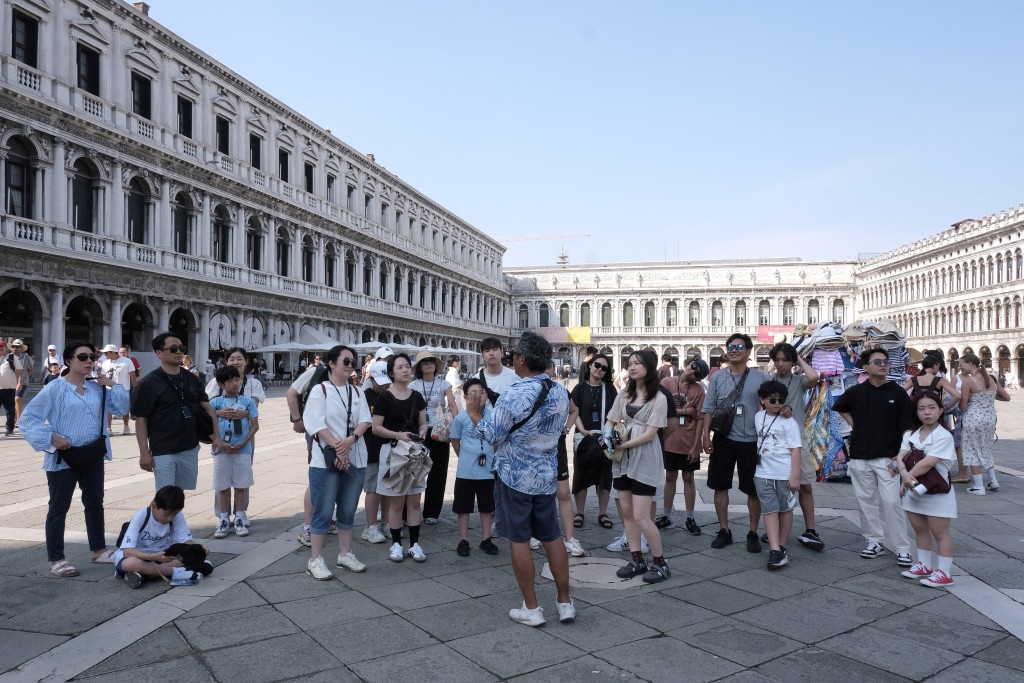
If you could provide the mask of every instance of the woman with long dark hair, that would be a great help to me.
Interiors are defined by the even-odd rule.
[[[620,447],[624,452],[620,461],[613,463],[612,474],[621,509],[630,552],[632,556],[630,563],[617,571],[617,576],[628,579],[641,574],[645,583],[655,583],[665,580],[671,575],[665,559],[660,532],[651,517],[651,506],[660,483],[664,481],[664,459],[657,431],[667,425],[667,402],[659,387],[657,375],[657,354],[644,350],[629,355],[626,366],[629,379],[610,410],[605,423],[606,437],[617,423],[623,423],[628,431]],[[653,557],[650,565],[645,561],[641,547],[641,532],[646,537]]]
[[[962,379],[962,393],[960,399],[963,427],[962,445],[964,464],[970,468],[971,482],[966,492],[976,495],[986,495],[986,490],[994,491],[999,489],[993,459],[992,446],[995,436],[996,423],[995,400],[1010,401],[1010,396],[1000,383],[988,375],[978,356],[971,353],[961,356],[959,363]],[[983,473],[987,479],[987,484],[983,482]]]
[[[613,371],[610,359],[604,354],[596,353],[589,362],[583,364],[581,380],[573,389],[570,400],[579,408],[575,426],[577,435],[584,437],[590,435],[599,436],[607,414],[612,407],[618,394],[613,384]],[[574,469],[572,485],[572,492],[575,498],[576,512],[573,522],[574,528],[581,528],[585,520],[584,513],[588,491],[591,486],[596,487],[599,507],[598,524],[607,529],[612,528],[612,522],[607,514],[612,484],[612,462],[606,459],[598,466],[587,469],[581,468],[574,449]],[[574,439],[574,445],[578,446],[579,439]]]
[[[314,511],[310,533],[311,553],[306,572],[320,581],[333,577],[322,556],[324,539],[336,510],[339,551],[336,565],[357,572],[365,571],[365,565],[352,553],[352,531],[355,513],[361,494],[367,463],[367,453],[363,437],[371,424],[370,411],[361,390],[349,381],[355,371],[356,355],[352,348],[338,344],[327,353],[328,379],[311,389],[302,417],[307,432],[313,436],[311,461],[308,469],[310,494]]]
[[[45,526],[46,544],[51,573],[62,578],[79,576],[79,571],[66,560],[64,550],[65,521],[76,485],[80,488],[89,545],[94,563],[111,562],[104,537],[104,460],[113,460],[106,428],[110,414],[128,414],[130,400],[128,391],[116,381],[105,376],[93,377],[93,369],[99,357],[93,344],[76,342],[68,345],[63,352],[66,367],[62,378],[48,383],[27,406],[21,417],[20,425],[21,433],[33,448],[43,453],[43,468],[46,473],[49,492],[49,500]],[[60,456],[70,448],[86,446],[102,438],[105,452],[98,462],[73,468]]]
[[[423,500],[423,521],[428,525],[436,524],[442,510],[450,457],[450,446],[447,440],[439,441],[433,438],[434,430],[439,426],[434,423],[438,405],[447,407],[453,418],[459,411],[455,399],[452,386],[444,377],[438,377],[438,359],[430,351],[424,351],[417,354],[413,367],[415,379],[409,386],[423,397],[426,403],[426,416],[429,429],[425,442],[432,461]]]

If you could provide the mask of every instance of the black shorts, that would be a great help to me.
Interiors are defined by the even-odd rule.
[[[561,538],[555,494],[533,495],[520,492],[505,485],[498,477],[494,479],[494,493],[496,502],[500,509],[496,515],[498,535],[516,543],[528,543],[532,537],[544,543],[553,541]]]
[[[617,491],[622,492],[628,492],[634,495],[655,497],[658,488],[631,479],[627,476],[621,476],[618,478],[614,479],[614,486]]]
[[[472,479],[456,478],[455,482],[452,511],[457,514],[466,514],[474,512],[474,500],[480,513],[493,513],[495,509],[494,489],[495,483],[494,478],[484,479]]]
[[[688,455],[665,452],[663,457],[664,459],[664,466],[667,471],[675,471],[692,472],[700,470],[700,459],[695,463],[691,462]]]
[[[566,436],[561,436],[558,441],[557,454],[557,481],[567,481],[569,478],[568,459],[567,455]]]
[[[707,482],[708,487],[716,491],[732,489],[733,470],[738,470],[738,489],[749,496],[757,496],[754,484],[754,474],[758,460],[756,442],[737,442],[716,434],[712,437],[713,453],[710,455]]]

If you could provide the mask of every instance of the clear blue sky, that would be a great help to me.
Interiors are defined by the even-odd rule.
[[[842,258],[889,249],[939,231],[962,218],[979,217],[1024,202],[1020,30],[1024,23],[1024,2],[773,2],[443,1],[389,2],[230,0],[152,0],[151,17],[333,133],[485,232],[494,235],[591,232],[592,238],[510,244],[506,266],[551,264],[563,242],[572,263],[653,260],[684,258],[783,256]]]

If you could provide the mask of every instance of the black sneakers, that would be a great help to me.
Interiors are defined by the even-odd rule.
[[[691,535],[698,536],[702,534],[701,528],[692,517],[686,519],[685,526],[686,531],[690,533]]]
[[[488,538],[481,541],[479,545],[480,549],[484,551],[487,555],[495,555],[499,554],[499,549],[493,542],[490,538]]]
[[[824,549],[824,544],[819,537],[815,530],[808,529],[796,539],[803,545],[815,551],[820,552]]]
[[[714,549],[721,549],[728,545],[733,543],[731,530],[727,529],[720,529],[715,538],[710,545]]]
[[[770,570],[776,570],[788,563],[788,554],[785,547],[783,547],[779,550],[769,550],[769,559],[766,567]]]
[[[470,556],[470,546],[468,540],[462,539],[464,540],[460,540],[457,546],[456,551],[459,556],[466,557]]]
[[[746,542],[746,548],[749,553],[760,553],[762,550],[760,541],[756,532],[751,531],[747,533]]]
[[[649,567],[646,562],[637,563],[631,560],[630,563],[617,570],[616,576],[622,579],[630,579],[636,576],[647,574]]]

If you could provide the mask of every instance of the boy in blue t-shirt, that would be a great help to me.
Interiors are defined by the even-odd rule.
[[[217,430],[228,449],[222,451],[214,450],[214,488],[218,493],[218,505],[220,521],[213,537],[218,539],[226,537],[230,528],[231,488],[235,489],[235,508],[234,531],[237,536],[247,536],[249,532],[244,522],[244,511],[247,489],[253,485],[252,457],[253,453],[252,438],[259,428],[257,404],[249,398],[240,394],[242,379],[237,369],[231,365],[217,369],[215,376],[222,395],[209,400],[213,408],[220,416],[220,410],[248,410],[249,417],[241,419],[218,418]]]
[[[465,399],[466,409],[455,417],[452,424],[449,439],[459,459],[454,490],[453,512],[457,513],[460,538],[456,551],[462,557],[470,556],[470,548],[468,540],[469,517],[474,510],[474,498],[479,509],[483,539],[479,546],[486,554],[497,555],[499,550],[490,538],[492,517],[495,509],[493,464],[494,456],[493,446],[479,439],[476,433],[476,426],[489,415],[487,388],[479,378],[470,378],[462,386]]]

